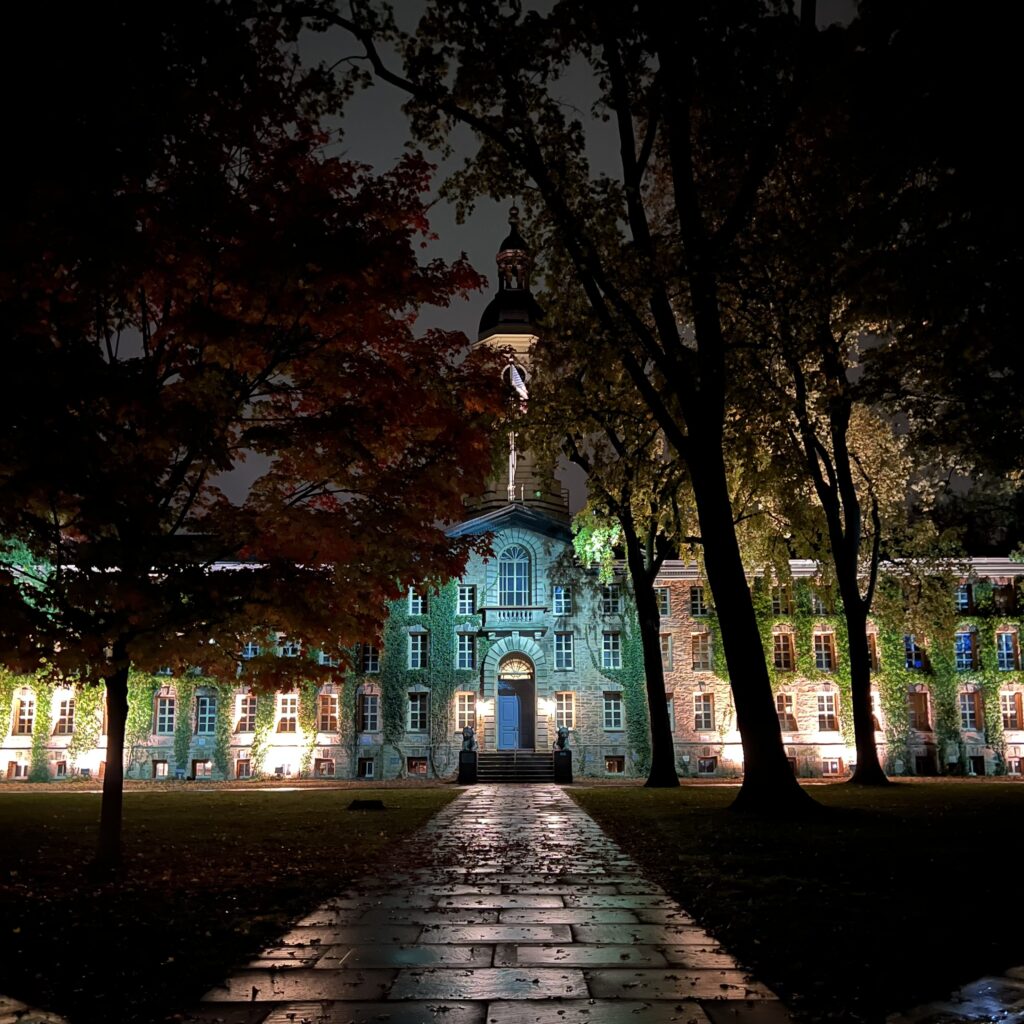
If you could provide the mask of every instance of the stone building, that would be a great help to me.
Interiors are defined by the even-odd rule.
[[[329,682],[275,695],[253,694],[245,686],[245,664],[231,680],[132,674],[126,751],[129,778],[301,776],[381,778],[454,775],[463,726],[474,726],[482,751],[550,751],[560,726],[568,728],[578,776],[645,774],[650,745],[642,655],[627,579],[605,584],[573,558],[567,497],[510,434],[507,472],[467,505],[467,517],[451,534],[489,534],[492,556],[472,556],[461,579],[432,592],[412,591],[391,606],[382,637],[353,651],[352,667]],[[876,735],[884,764],[894,774],[1020,774],[1024,747],[1024,697],[1019,648],[1021,567],[1007,559],[974,559],[968,577],[949,578],[949,606],[935,613],[925,632],[909,633],[902,612],[871,625]],[[812,562],[793,562],[786,582],[751,578],[784,744],[799,777],[843,777],[855,756],[843,620]],[[732,778],[742,773],[742,753],[711,593],[694,565],[669,561],[657,580],[666,686],[679,773],[688,778]],[[8,675],[0,677],[0,770],[9,781],[103,774],[105,731],[99,690],[75,691]],[[541,313],[530,291],[530,256],[514,218],[498,254],[498,291],[482,315],[478,342],[511,353],[503,377],[511,401],[528,401],[531,351]],[[243,655],[326,658],[274,636]]]

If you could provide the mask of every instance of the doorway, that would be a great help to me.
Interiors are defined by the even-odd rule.
[[[534,668],[529,659],[519,653],[507,656],[499,665],[497,685],[497,748],[502,750],[533,749],[535,745],[536,695]]]

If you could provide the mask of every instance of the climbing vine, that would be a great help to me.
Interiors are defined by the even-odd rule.
[[[148,748],[149,739],[153,729],[153,713],[155,696],[166,680],[148,673],[141,673],[130,670],[128,682],[128,708],[126,721],[124,745],[128,772],[138,764],[143,751]]]
[[[257,696],[255,722],[255,726],[250,751],[252,777],[259,777],[263,775],[265,759],[267,753],[275,719],[275,693],[262,693]]]
[[[0,740],[4,739],[10,733],[13,707],[13,695],[16,688],[22,684],[21,679],[6,669],[0,668]]]
[[[35,695],[35,714],[33,722],[29,776],[29,781],[37,782],[50,780],[48,752],[52,723],[51,717],[53,696],[56,686],[54,678],[48,672],[40,671],[32,678],[31,685]]]
[[[176,710],[173,740],[173,752],[176,770],[189,774],[189,757],[193,736],[193,718],[196,692],[198,680],[193,676],[186,675],[177,679],[175,684],[176,700]]]
[[[298,727],[303,738],[300,756],[299,773],[301,777],[309,777],[311,773],[313,756],[317,738],[319,685],[316,681],[304,680],[298,687],[299,700],[298,709]]]
[[[216,770],[225,778],[229,776],[230,746],[230,733],[233,714],[233,698],[235,689],[234,685],[208,679],[207,683],[216,693],[216,708],[214,730],[214,743],[212,759]]]
[[[95,748],[99,741],[102,725],[102,713],[105,696],[105,686],[80,681],[75,688],[75,709],[74,730],[66,749],[69,760],[73,767],[83,754]]]

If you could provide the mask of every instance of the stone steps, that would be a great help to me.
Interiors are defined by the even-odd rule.
[[[478,755],[477,767],[478,781],[482,783],[505,782],[520,782],[524,783],[551,782],[555,778],[552,754],[529,751],[480,751]]]

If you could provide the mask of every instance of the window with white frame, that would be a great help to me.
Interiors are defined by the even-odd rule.
[[[718,760],[716,756],[700,756],[697,761],[697,775],[712,775],[716,774],[718,765]]]
[[[460,615],[471,615],[475,613],[476,609],[476,589],[474,585],[460,584],[458,587],[458,591],[456,612]]]
[[[1014,671],[1020,668],[1018,638],[1016,631],[1001,631],[996,634],[997,656],[997,666],[999,671]]]
[[[216,697],[211,695],[197,695],[196,700],[196,708],[195,731],[197,735],[211,735],[215,733],[216,711]]]
[[[1018,692],[1001,692],[1000,697],[1000,705],[1003,727],[1007,730],[1020,730],[1024,721],[1024,709],[1022,709],[1022,694]]]
[[[813,647],[815,662],[815,666],[818,670],[831,672],[835,669],[836,659],[834,634],[830,632],[815,632],[813,636]]]
[[[623,729],[623,708],[621,691],[606,691],[603,696],[603,726],[605,730],[617,731]]]
[[[958,696],[961,724],[961,728],[965,730],[979,730],[984,722],[980,692],[961,691]]]
[[[280,657],[289,658],[298,658],[301,654],[301,643],[293,639],[282,639],[278,646],[278,653]]]
[[[818,713],[818,728],[820,732],[833,731],[838,731],[838,722],[835,693],[822,693],[817,695]]]
[[[58,713],[54,731],[54,735],[71,735],[74,731],[75,707],[75,698],[67,698],[59,701],[58,708]]]
[[[154,733],[161,735],[173,735],[175,722],[175,698],[171,696],[161,696],[156,698],[155,728]]]
[[[457,636],[457,650],[456,667],[460,670],[471,670],[475,668],[475,638],[474,634],[460,633]]]
[[[559,670],[572,670],[574,666],[574,635],[570,632],[560,632],[554,634],[554,669]]]
[[[556,728],[566,728],[571,730],[576,728],[575,703],[575,692],[562,691],[555,694],[555,720]]]
[[[13,735],[31,735],[33,730],[35,714],[35,699],[24,697],[17,701],[14,719]]]
[[[698,633],[691,634],[691,668],[696,671],[709,671],[712,667],[712,656],[711,637],[709,632],[703,631]]]
[[[318,653],[318,664],[325,667],[339,667],[339,660],[338,658],[327,653],[326,651],[320,650]]]
[[[690,587],[689,593],[690,613],[692,617],[701,617],[707,615],[707,607],[705,601],[705,592],[702,584]]]
[[[523,607],[530,604],[530,557],[528,551],[521,545],[515,544],[500,553],[498,566],[499,582],[499,605],[505,607]]]
[[[839,776],[842,772],[842,761],[838,758],[822,758],[822,776]]]
[[[601,587],[601,611],[605,614],[616,614],[622,612],[622,597],[620,584],[606,584]]]
[[[361,665],[363,674],[375,674],[380,672],[380,651],[373,643],[364,643],[361,647]]]
[[[426,614],[427,608],[426,596],[411,586],[408,590],[408,613],[411,615],[421,615]]]
[[[699,731],[713,730],[715,726],[714,721],[714,694],[698,693],[693,696],[694,716],[694,730]]]
[[[954,635],[954,645],[955,667],[958,672],[970,671],[976,668],[976,656],[975,637],[973,631],[957,631]]]
[[[244,644],[242,650],[242,659],[249,660],[258,657],[262,654],[262,649],[260,645],[252,640]]]
[[[1006,770],[1008,775],[1014,775],[1018,776],[1022,774],[1022,758],[1018,756],[1006,757]]]
[[[658,608],[659,616],[664,617],[671,615],[671,599],[669,587],[658,587],[654,589]]]
[[[329,733],[337,732],[339,727],[338,704],[338,695],[329,693],[323,693],[318,696],[318,732]]]
[[[552,595],[552,610],[554,615],[559,616],[571,615],[573,610],[572,605],[572,590],[570,585],[554,585]]]
[[[620,669],[622,664],[621,659],[621,638],[619,632],[604,632],[602,643],[602,667],[606,669]]]
[[[477,724],[476,715],[476,694],[472,692],[461,692],[456,694],[456,722],[457,730],[461,732],[466,727],[476,728]]]
[[[798,732],[798,726],[794,711],[794,699],[791,693],[776,693],[776,708],[780,729],[785,732]]]
[[[956,611],[962,614],[968,614],[972,609],[972,586],[969,584],[961,584],[956,587],[955,594],[955,607]]]
[[[673,647],[671,634],[664,633],[660,635],[660,646],[662,666],[664,670],[673,670]]]
[[[239,715],[236,729],[236,733],[254,732],[256,727],[257,696],[250,694],[246,694],[239,697]]]
[[[421,670],[427,668],[428,648],[428,633],[409,633],[408,658],[408,666],[410,670]]]
[[[374,693],[365,693],[360,696],[359,705],[359,732],[373,733],[380,731],[380,718],[379,714],[380,702],[379,694]]]
[[[425,692],[409,692],[408,699],[407,730],[413,732],[422,732],[428,729],[428,700],[429,694]]]
[[[282,733],[297,733],[298,704],[300,699],[294,694],[281,694],[279,698],[279,714],[277,732]]]

